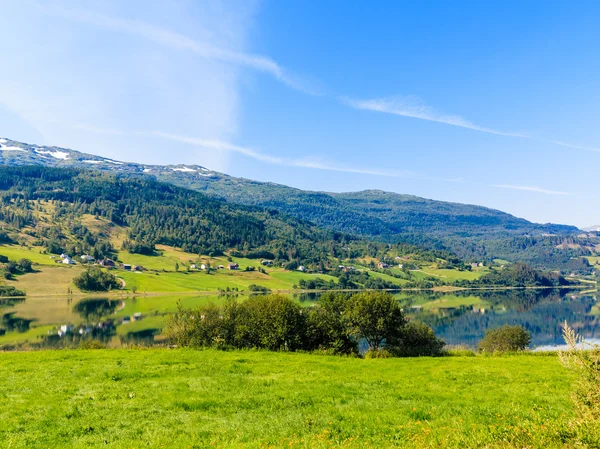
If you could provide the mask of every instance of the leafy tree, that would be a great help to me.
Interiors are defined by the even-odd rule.
[[[28,259],[24,258],[21,258],[17,263],[17,268],[21,271],[27,273],[32,271],[32,261]]]
[[[345,354],[358,353],[358,346],[357,341],[353,339],[348,326],[347,311],[350,301],[349,295],[339,292],[327,292],[320,297],[318,302],[308,317],[307,330],[308,343],[311,348],[331,351],[336,354]]]
[[[402,328],[399,342],[389,350],[396,356],[405,357],[432,356],[437,356],[442,355],[442,351],[445,344],[443,340],[436,337],[432,329],[425,324],[418,321],[410,321]]]
[[[506,325],[495,329],[488,329],[483,339],[479,344],[478,347],[481,352],[496,352],[519,351],[524,350],[529,346],[531,339],[530,333],[523,327],[519,325],[513,326]]]
[[[378,351],[383,344],[393,346],[398,343],[402,335],[402,328],[407,322],[405,316],[398,303],[391,294],[384,292],[362,292],[353,296],[348,311],[346,312],[351,331],[354,336],[365,340],[371,350]]]
[[[120,285],[117,279],[113,274],[96,267],[87,268],[87,269],[73,280],[74,284],[81,290],[86,291],[107,291],[119,287]]]

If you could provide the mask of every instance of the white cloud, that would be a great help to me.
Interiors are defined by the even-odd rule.
[[[100,28],[136,36],[163,47],[182,52],[190,52],[201,58],[250,68],[265,73],[292,88],[311,95],[321,95],[320,90],[313,84],[317,83],[302,80],[296,75],[292,74],[272,59],[266,56],[223,48],[210,42],[191,38],[181,33],[166,28],[153,25],[138,19],[128,19],[106,15],[101,13],[80,8],[73,8],[49,7],[45,6],[39,6],[49,13],[77,22],[91,25]]]
[[[498,185],[493,185],[493,187],[516,190],[527,191],[545,194],[550,195],[569,195],[568,192],[557,191],[545,189],[539,187],[533,186],[510,185],[502,184],[496,184]]]
[[[318,158],[307,158],[301,159],[277,157],[262,153],[256,150],[219,140],[209,139],[203,139],[166,133],[157,131],[150,134],[159,137],[221,152],[235,152],[259,161],[274,165],[314,169],[341,172],[391,177],[398,177],[421,178],[422,176],[416,173],[408,171],[371,168],[358,168],[340,165],[333,162]]]
[[[160,148],[153,146],[153,139],[134,130],[161,129],[178,134],[198,133],[228,140],[235,136],[238,124],[240,69],[242,63],[273,70],[267,61],[252,57],[237,64],[231,62],[240,58],[254,14],[247,1],[239,9],[202,2],[157,2],[150,8],[145,0],[86,2],[88,7],[99,11],[100,21],[108,21],[102,27],[63,16],[68,1],[40,4],[24,1],[2,3],[3,33],[19,39],[0,39],[0,52],[5,62],[0,73],[0,134],[21,141],[72,148],[108,157],[157,164],[197,162],[187,149],[173,142],[164,142]],[[216,53],[216,57],[195,57],[196,53],[184,50],[186,42],[144,26],[145,22],[168,26],[191,33],[200,41],[207,40],[207,54]],[[227,170],[229,158],[225,153],[208,153],[202,163],[222,171]],[[136,33],[145,33],[170,44],[161,45]],[[134,25],[134,31],[127,34],[116,27]],[[218,43],[229,50],[218,53],[211,43]],[[114,23],[104,17],[104,13],[111,17],[127,17],[127,20],[114,19]],[[80,2],[71,1],[70,5],[77,7]],[[61,13],[52,12],[59,8]]]
[[[587,151],[600,152],[600,148],[591,147],[578,145],[565,142],[561,141],[551,140],[547,142],[557,145],[569,148],[583,150]]]
[[[504,136],[517,137],[528,137],[522,134],[502,131],[494,129],[480,126],[458,115],[450,115],[441,113],[433,108],[426,105],[417,97],[410,96],[408,97],[391,97],[363,100],[356,100],[343,97],[339,98],[341,102],[356,109],[367,110],[430,121],[487,133]]]

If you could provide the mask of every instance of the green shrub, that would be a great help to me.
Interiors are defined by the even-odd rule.
[[[411,321],[402,328],[399,342],[389,349],[395,355],[401,357],[435,356],[439,356],[443,354],[443,349],[446,343],[441,339],[437,338],[431,328],[425,324],[417,321]]]
[[[572,399],[576,410],[581,420],[585,422],[593,422],[600,423],[600,346],[588,343],[572,329],[565,322],[563,330],[564,339],[567,345],[567,351],[559,351],[559,359],[562,365],[573,371],[576,375],[576,378],[572,394]]]
[[[505,325],[499,328],[487,330],[484,339],[479,343],[478,347],[479,351],[488,353],[521,351],[526,349],[529,345],[531,340],[530,334],[526,329],[519,325],[513,326]]]
[[[364,358],[367,359],[390,358],[393,357],[393,354],[387,350],[383,349],[373,350],[374,349],[370,349],[365,353]]]
[[[91,339],[87,339],[89,340],[81,340],[77,348],[85,350],[90,350],[105,349],[106,345],[101,342],[97,340]]]

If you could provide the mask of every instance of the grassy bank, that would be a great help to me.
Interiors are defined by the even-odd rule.
[[[152,349],[146,350],[54,351],[0,354],[0,446],[15,448],[75,447],[157,448],[164,447],[385,447],[430,448],[526,447],[567,448],[576,444],[569,422],[574,414],[569,400],[570,376],[554,356],[463,357],[363,360],[311,355],[258,352],[226,352]]]

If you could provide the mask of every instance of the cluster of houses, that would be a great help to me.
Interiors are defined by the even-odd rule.
[[[201,264],[191,264],[189,268],[192,270],[198,270],[205,271],[209,269],[209,265],[203,263]],[[227,269],[231,270],[235,270],[239,269],[239,265],[236,263],[231,263],[227,265]],[[216,269],[225,269],[225,265],[220,265],[213,267]]]
[[[90,255],[80,255],[80,263],[85,264],[97,264],[106,268],[112,268],[119,267],[127,271],[143,271],[144,267],[140,265],[124,264],[118,264],[114,261],[108,258],[103,259],[98,261]],[[57,257],[55,255],[50,257],[56,259],[55,263],[59,263],[67,265],[76,265],[77,263],[74,259],[67,254],[64,253]]]
[[[351,272],[357,271],[356,270],[354,266],[348,266],[340,265],[339,264],[338,269],[341,270],[346,273]]]

